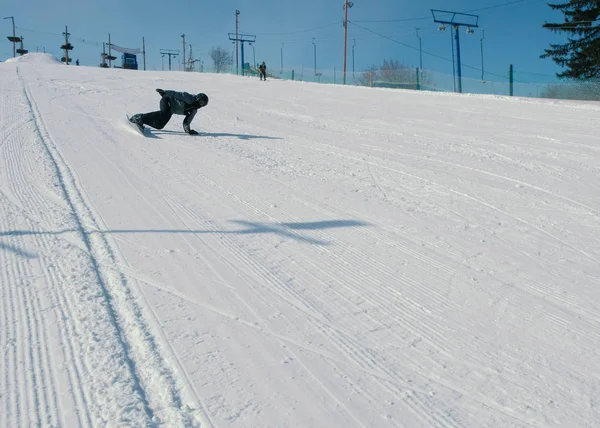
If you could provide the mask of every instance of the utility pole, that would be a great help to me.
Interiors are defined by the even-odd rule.
[[[254,43],[250,43],[248,44],[252,47],[253,51],[253,67],[256,67],[256,61],[255,52],[255,48]]]
[[[344,10],[345,14],[344,21],[344,47],[343,70],[343,83],[345,86],[346,82],[346,71],[347,43],[348,9],[352,7],[354,4],[353,2],[346,0],[345,1]],[[315,73],[316,75],[316,70]]]
[[[64,55],[61,59],[61,61],[65,63],[67,65],[69,65],[71,58],[69,58],[69,51],[73,49],[73,47],[69,41],[69,37],[70,33],[69,34],[68,29],[66,25],[65,28],[65,32],[62,33],[65,37],[65,43],[61,47],[64,51]]]
[[[142,41],[143,49],[142,47],[143,61],[143,65],[145,71],[146,69],[146,55],[145,44],[145,40],[143,36]]]
[[[419,35],[419,28],[416,28],[416,33],[419,40],[420,59],[420,67],[421,71],[423,67],[422,60],[422,41],[420,36]]]
[[[189,66],[187,71],[195,71],[192,69],[194,66],[193,53],[192,49],[192,45],[190,43],[189,48],[189,58],[188,60]]]
[[[482,74],[481,76],[482,82],[485,82],[484,75],[484,65],[483,46],[484,35],[484,31],[482,28],[482,38],[480,39],[481,49],[481,66]]]
[[[12,21],[12,33],[13,33],[12,37],[8,35],[8,40],[13,43],[13,57],[16,57],[16,43],[22,42],[21,38],[17,37],[16,38],[15,29],[14,16],[9,16],[11,17],[6,17],[2,19],[11,19]]]
[[[256,36],[254,35],[238,34],[228,33],[229,39],[235,41],[236,47],[239,41],[241,44],[241,51],[242,71],[242,75],[244,75],[244,43],[247,42],[251,45],[255,42]],[[237,57],[237,50],[236,52],[236,59]]]
[[[421,38],[419,35],[419,28],[416,28],[416,34],[419,40],[420,61],[420,65],[416,72],[416,89],[420,91],[420,74],[422,71],[422,47]]]
[[[181,37],[182,37],[183,51],[183,70],[185,73],[186,69],[186,49],[185,38],[185,34],[182,34]]]
[[[476,15],[440,10],[431,9],[434,22],[442,24],[437,28],[441,31],[445,31],[445,24],[450,25],[455,31],[456,50],[457,54],[456,68],[458,75],[458,92],[462,94],[462,74],[461,69],[460,50],[459,29],[462,25],[467,27],[466,31],[467,35],[473,34],[472,28],[478,27],[478,16]],[[436,13],[446,15],[444,16],[451,15],[449,19],[436,19]],[[460,20],[462,19],[470,22],[464,22]]]
[[[107,56],[105,48],[105,43],[103,43],[103,51],[101,55],[102,58],[102,62],[100,66],[102,68],[106,68],[108,67],[106,63],[106,56]]]
[[[355,39],[353,39],[352,54],[352,60],[353,72],[353,76],[354,78],[355,69],[354,54],[354,50],[356,43]]]
[[[514,93],[514,85],[513,87],[514,81],[514,71],[513,64],[510,64],[509,69],[509,95],[512,97]]]
[[[108,57],[109,63],[109,68],[112,68],[112,61],[117,59],[115,58],[117,57],[112,56],[112,49],[111,36],[109,32],[108,37],[108,43],[109,53],[107,59]]]
[[[314,72],[315,76],[317,75],[316,56],[316,48],[315,39],[313,36],[312,41],[312,43],[314,47]]]
[[[236,10],[235,14],[236,20],[235,46],[236,66],[236,74],[239,74],[238,50],[239,29],[239,19],[240,11]]]

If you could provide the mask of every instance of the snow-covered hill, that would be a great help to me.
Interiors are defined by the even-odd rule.
[[[600,197],[599,104],[428,93],[323,85],[210,74],[151,72],[66,66],[39,54],[0,66],[0,427],[34,426],[431,427],[594,427],[600,425]],[[193,137],[182,133],[181,116],[175,116],[165,129],[141,138],[124,121],[125,115],[158,109],[157,88],[208,93],[211,102],[196,117],[192,126],[203,134]]]

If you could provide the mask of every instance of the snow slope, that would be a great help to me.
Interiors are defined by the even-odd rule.
[[[600,152],[600,104],[369,89],[192,73],[145,72],[66,66],[32,59],[0,65],[0,426],[441,427],[591,427],[600,426],[600,199],[598,195]],[[141,138],[124,121],[124,115],[157,109],[159,97],[154,88],[207,92],[211,103],[198,113],[192,127],[204,133],[196,138],[183,134],[179,115],[164,129]]]

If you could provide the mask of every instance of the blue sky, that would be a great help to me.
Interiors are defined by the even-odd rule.
[[[246,60],[265,61],[272,71],[280,71],[282,56],[284,69],[314,70],[314,38],[316,46],[318,70],[343,70],[343,0],[266,1],[260,0],[222,0],[218,2],[200,2],[196,0],[181,0],[172,3],[151,0],[53,1],[51,8],[46,0],[4,0],[1,17],[14,16],[18,36],[23,35],[26,49],[50,52],[60,57],[61,34],[67,24],[75,48],[71,56],[79,59],[82,65],[99,65],[103,42],[107,42],[109,32],[113,43],[130,48],[141,47],[143,36],[146,42],[147,68],[159,70],[169,64],[161,59],[160,49],[182,49],[181,34],[185,34],[187,45],[192,44],[195,58],[201,57],[209,64],[208,52],[212,46],[220,46],[234,52],[227,33],[235,31],[235,9],[240,10],[240,33],[256,35],[254,50],[247,45],[245,51]],[[460,42],[463,77],[481,77],[482,56],[481,47],[483,43],[483,66],[488,81],[507,77],[510,63],[514,65],[516,79],[528,82],[546,82],[555,80],[555,73],[561,70],[549,59],[543,60],[538,57],[551,42],[563,42],[565,38],[542,28],[543,22],[562,22],[562,14],[551,9],[544,0],[431,0],[427,1],[391,0],[355,0],[349,14],[347,71],[360,71],[373,64],[378,65],[385,59],[394,59],[409,65],[419,66],[419,40],[416,35],[417,27],[422,41],[423,67],[442,73],[453,74],[450,31],[441,32],[433,21],[431,9],[436,9],[475,14],[479,16],[479,26],[470,37],[461,29]],[[12,45],[5,37],[0,45],[0,61],[12,56]],[[8,18],[0,22],[4,36],[12,35],[12,25]]]

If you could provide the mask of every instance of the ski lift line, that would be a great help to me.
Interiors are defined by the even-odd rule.
[[[398,44],[417,51],[421,50],[417,47],[406,44],[392,38],[378,33],[372,30],[363,27],[351,21],[347,21],[362,29],[372,33]],[[445,57],[423,50],[422,52],[432,57],[440,59],[445,61],[454,63],[454,61]],[[461,62],[461,65],[469,69],[480,72],[481,68],[468,65]],[[505,76],[487,71],[486,74],[489,76],[493,76],[505,79]],[[535,84],[530,82],[520,81],[516,79],[512,79],[516,83],[525,83],[535,85]]]
[[[88,39],[86,39],[75,37],[70,37],[70,40],[89,45],[92,45],[97,46],[102,45],[103,42],[96,41]],[[18,28],[22,31],[28,32],[45,35],[63,37],[65,36],[61,33],[54,33],[35,30],[28,29],[21,27],[15,27]]]
[[[262,33],[253,33],[259,36],[277,36],[291,34],[295,34],[304,32],[308,32],[316,30],[330,27],[334,25],[339,25],[340,21],[337,21],[326,25],[310,28],[309,29],[297,30],[288,32],[284,32]]]
[[[400,19],[390,20],[357,20],[353,22],[368,23],[385,23],[406,22],[426,20],[431,20],[431,15],[426,17],[421,17]],[[468,13],[477,12],[490,9],[508,6],[516,4],[525,2],[527,0],[513,0],[513,1],[481,8],[473,9],[465,11],[464,13]],[[542,1],[540,0],[532,0],[535,1]]]
[[[582,24],[586,23],[591,24],[596,22],[600,20],[600,17],[599,19],[592,21],[573,21],[555,25],[553,24],[545,23],[551,25],[551,26],[546,28],[551,30],[554,29],[568,28],[572,28],[578,25],[578,24]],[[600,27],[590,27],[585,29],[591,29],[598,28]]]
[[[50,35],[64,37],[63,35],[59,33],[55,33],[45,32],[34,30],[29,29],[18,26],[15,27],[21,31],[29,32],[46,35]]]

